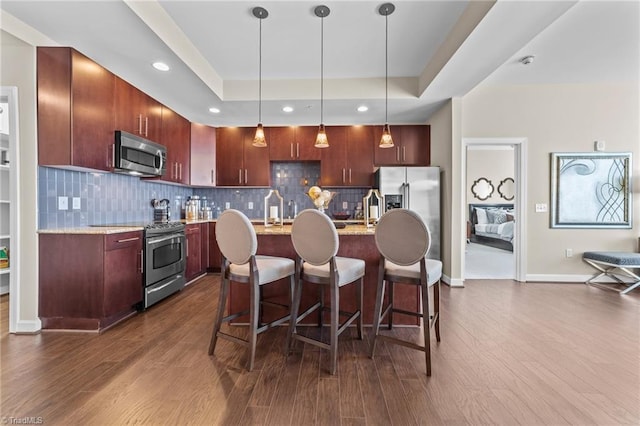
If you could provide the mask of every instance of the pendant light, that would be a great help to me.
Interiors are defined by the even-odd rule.
[[[380,6],[379,11],[380,15],[385,16],[385,123],[383,127],[382,136],[379,145],[380,148],[390,148],[394,146],[388,122],[388,16],[394,12],[395,6],[391,3],[386,3]]]
[[[262,90],[261,72],[262,66],[262,20],[267,18],[268,14],[267,10],[261,7],[254,7],[252,11],[254,16],[260,20],[259,31],[259,118],[253,142],[253,146],[258,147],[267,147],[266,139],[264,133],[261,116],[261,108],[262,98],[261,100]]]
[[[321,104],[320,108],[321,116],[318,132],[314,146],[317,148],[325,148],[329,147],[329,145],[325,129],[323,122],[323,38],[323,28],[324,18],[330,14],[330,10],[327,6],[321,5],[315,8],[315,15],[321,18],[321,87]]]

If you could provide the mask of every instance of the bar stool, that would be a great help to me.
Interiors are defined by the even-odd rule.
[[[262,300],[261,295],[261,286],[288,277],[290,278],[289,299],[292,300],[295,268],[295,264],[292,259],[269,256],[256,255],[257,247],[257,239],[255,231],[248,218],[241,211],[230,209],[224,211],[217,220],[216,229],[216,239],[222,254],[221,287],[217,314],[208,352],[211,356],[215,349],[218,337],[223,338],[247,347],[249,354],[247,367],[248,371],[253,371],[256,346],[257,335],[290,319],[289,306]],[[249,284],[250,292],[250,298],[249,309],[224,316],[231,281]],[[246,340],[221,331],[222,324],[247,314],[250,313],[250,337]],[[261,306],[267,304],[287,309],[287,315],[268,323],[261,323]]]
[[[330,351],[331,364],[330,371],[332,375],[336,373],[338,337],[356,318],[358,338],[362,340],[362,293],[365,264],[364,260],[336,256],[339,246],[338,234],[332,221],[325,214],[313,209],[309,209],[301,212],[294,220],[291,233],[292,242],[297,255],[293,305],[291,311],[291,320],[286,345],[289,353],[295,339]],[[330,344],[297,333],[296,326],[300,321],[316,310],[320,312],[318,326],[322,326],[322,310],[330,310]],[[320,285],[319,301],[299,315],[303,281]],[[340,311],[340,287],[356,282],[356,295],[357,311],[352,313]],[[324,286],[329,286],[331,307],[324,307]],[[339,315],[348,316],[343,324],[339,325]]]
[[[373,358],[377,339],[381,338],[387,341],[425,352],[427,377],[431,375],[430,342],[430,327],[435,327],[436,340],[440,342],[439,317],[439,289],[442,272],[442,263],[438,260],[426,259],[430,246],[430,232],[420,216],[413,211],[405,209],[393,209],[384,214],[379,220],[375,233],[375,242],[381,255],[378,278],[377,293],[374,314],[373,334],[369,357]],[[424,346],[379,333],[380,324],[384,316],[388,314],[388,328],[393,329],[393,312],[423,318]],[[394,307],[393,292],[394,283],[401,283],[417,285],[421,287],[422,307],[421,312],[408,311]],[[434,287],[433,315],[429,315],[429,287]],[[385,293],[385,281],[389,284],[388,306],[381,312]]]

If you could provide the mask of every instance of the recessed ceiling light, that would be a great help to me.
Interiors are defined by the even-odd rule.
[[[209,110],[210,112],[215,114],[220,113],[220,109],[219,109],[215,107],[213,107],[209,108]]]
[[[282,109],[283,112],[289,113],[293,111],[294,110],[293,107],[289,106],[284,106]]]
[[[358,112],[364,112],[368,111],[368,107],[365,105],[360,105],[362,106],[358,106],[357,109]]]
[[[168,65],[162,62],[154,62],[153,65],[154,68],[160,71],[167,71],[170,69]]]

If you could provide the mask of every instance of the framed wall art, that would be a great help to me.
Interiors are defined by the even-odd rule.
[[[632,193],[631,189],[632,157],[631,152],[619,153],[589,152],[585,153],[551,153],[551,228],[632,228]]]

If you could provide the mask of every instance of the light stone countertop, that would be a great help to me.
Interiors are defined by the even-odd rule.
[[[291,235],[291,226],[289,225],[280,226],[276,225],[267,227],[261,225],[253,224],[257,235]],[[375,227],[368,228],[362,224],[349,224],[344,228],[337,229],[338,235],[375,235]]]
[[[116,226],[112,227],[102,226],[89,226],[85,227],[69,228],[45,229],[38,230],[39,234],[107,234],[123,233],[127,232],[142,231],[144,228],[140,226]]]
[[[44,229],[38,230],[38,234],[112,234],[138,231],[142,231],[144,228],[140,226],[88,226],[84,227],[49,229]],[[262,224],[258,224],[252,220],[257,235],[291,235],[291,224],[286,224],[283,226],[276,225],[267,227]],[[375,235],[375,227],[368,228],[362,224],[347,224],[345,228],[337,229],[338,235]],[[204,220],[200,221],[192,221],[188,222],[182,221],[186,224],[199,223],[216,222],[216,220]]]

